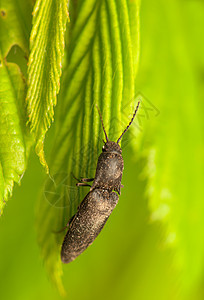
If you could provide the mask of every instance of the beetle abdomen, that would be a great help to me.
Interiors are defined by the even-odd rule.
[[[100,189],[96,189],[90,192],[89,192],[80,205],[77,212],[72,221],[66,234],[62,245],[61,254],[61,258],[64,263],[68,263],[75,259],[79,255],[90,245],[91,245],[102,229],[116,205],[119,199],[118,195],[114,192],[109,193],[108,191]]]

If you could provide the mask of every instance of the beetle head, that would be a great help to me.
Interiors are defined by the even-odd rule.
[[[123,153],[122,152],[121,147],[115,142],[111,141],[107,141],[107,143],[106,141],[103,147],[102,146],[102,151],[105,152],[115,152],[119,154]]]

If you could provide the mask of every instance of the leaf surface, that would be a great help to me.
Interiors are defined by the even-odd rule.
[[[48,167],[44,155],[44,151],[43,149],[45,134],[50,126],[54,116],[54,107],[56,104],[56,97],[59,91],[62,61],[62,58],[64,50],[64,33],[68,16],[67,5],[67,1],[63,0],[39,0],[36,1],[33,13],[33,25],[30,40],[30,52],[28,70],[28,81],[27,104],[29,120],[31,130],[35,133],[37,141],[36,148],[36,152],[39,156],[41,162],[45,167],[48,173]]]
[[[0,114],[0,214],[2,214],[5,203],[12,194],[13,187],[15,182],[19,183],[26,168],[27,159],[31,143],[31,139],[29,136],[26,126],[26,114],[24,102],[26,90],[26,85],[25,78],[20,68],[21,67],[22,57],[19,58],[20,66],[15,60],[15,52],[12,58],[12,62],[7,62],[8,54],[10,53],[13,46],[18,47],[21,49],[23,57],[28,55],[28,40],[31,16],[28,12],[31,12],[31,5],[29,1],[25,1],[25,3],[16,1],[8,1],[2,0],[0,8],[0,25],[1,29],[0,38]]]
[[[67,40],[67,59],[64,68],[63,84],[60,93],[60,102],[57,109],[55,145],[52,150],[51,159],[51,178],[46,181],[43,194],[38,204],[37,217],[37,226],[39,241],[47,269],[52,279],[61,290],[61,285],[56,279],[61,270],[60,249],[64,233],[53,236],[49,232],[59,230],[65,226],[71,216],[76,212],[77,206],[87,192],[79,190],[75,187],[76,181],[72,174],[77,177],[93,177],[95,173],[96,162],[102,146],[104,137],[98,112],[96,108],[96,103],[102,112],[106,130],[111,140],[116,140],[127,125],[122,123],[126,118],[121,116],[122,109],[126,106],[126,115],[132,114],[135,105],[134,96],[134,85],[137,66],[136,62],[138,53],[133,52],[133,45],[137,44],[138,34],[129,28],[137,21],[139,5],[137,1],[130,2],[124,1],[103,1],[90,0],[88,1],[70,2],[70,21]],[[131,6],[131,21],[129,16]],[[136,17],[134,22],[132,15]],[[138,30],[136,25],[133,29]]]

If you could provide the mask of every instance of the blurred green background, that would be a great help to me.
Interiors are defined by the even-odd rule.
[[[203,153],[204,149],[203,136],[204,123],[203,119],[204,95],[204,39],[203,35],[204,21],[204,1],[165,0],[152,1],[142,0],[140,13],[141,41],[140,63],[135,87],[161,112],[158,116],[151,115],[143,119],[140,148],[134,152],[134,140],[128,135],[131,141],[123,151],[125,166],[123,180],[124,188],[118,205],[104,229],[93,245],[74,262],[63,267],[64,273],[63,281],[67,291],[67,299],[128,299],[132,300],[171,299],[199,300],[204,299],[204,205],[203,199],[204,165]],[[15,187],[13,197],[8,203],[0,222],[0,265],[1,299],[33,299],[39,298],[60,299],[59,293],[52,286],[47,277],[37,244],[34,224],[36,203],[45,174],[36,156],[33,152],[29,159],[28,167],[20,187]],[[48,134],[46,142],[46,153],[49,153],[55,128],[54,123]]]

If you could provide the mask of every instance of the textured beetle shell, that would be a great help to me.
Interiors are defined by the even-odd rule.
[[[123,160],[122,155],[116,152],[104,152],[99,155],[96,171],[95,178],[92,186],[90,190],[97,188],[105,189],[109,191],[115,190],[116,191],[120,194],[121,182],[124,164]]]
[[[114,192],[108,192],[107,190],[99,189],[95,189],[89,192],[81,203],[79,207],[77,212],[73,218],[63,242],[61,252],[61,258],[62,262],[67,263],[71,262],[78,256],[90,245],[91,245],[100,232],[104,226],[110,215],[118,202],[119,196]]]

